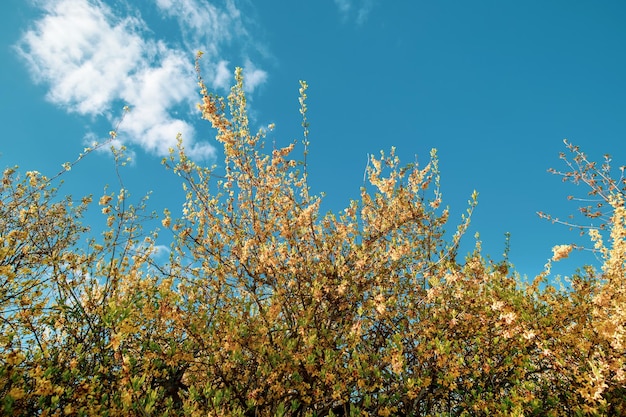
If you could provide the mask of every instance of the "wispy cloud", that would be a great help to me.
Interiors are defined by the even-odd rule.
[[[156,0],[157,8],[165,15],[177,20],[182,33],[185,44],[194,49],[202,48],[205,53],[214,56],[219,55],[221,44],[230,40],[237,22],[238,13],[225,8],[221,9],[210,3],[200,0]]]
[[[225,89],[229,87],[232,74],[230,69],[228,67],[228,61],[220,60],[215,67],[213,77],[212,83],[215,88],[220,88]]]
[[[349,0],[335,0],[335,3],[339,9],[341,13],[345,13],[344,14],[349,12],[351,8],[351,1]]]
[[[215,88],[228,88],[232,80],[232,68],[226,67],[229,63],[222,55],[223,46],[231,46],[235,39],[239,40],[243,39],[250,40],[250,36],[244,24],[241,12],[232,0],[227,0],[222,8],[216,6],[205,0],[157,0],[157,6],[164,15],[176,19],[183,35],[183,42],[186,49],[193,51],[202,50],[209,61],[203,68],[206,72],[207,80],[212,81]],[[255,88],[267,80],[267,73],[254,65],[244,49],[242,50],[240,59],[245,62],[244,67],[249,68],[246,72],[246,88],[248,92],[253,92]]]
[[[267,78],[267,73],[264,71],[256,67],[254,63],[247,59],[245,64],[243,68],[244,82],[244,89],[249,93],[253,92],[257,87],[265,82]]]
[[[374,0],[335,0],[335,3],[344,19],[348,19],[352,16],[354,11],[355,20],[357,24],[363,24],[367,19],[374,5]]]
[[[197,98],[193,60],[195,51],[201,49],[206,52],[207,81],[215,88],[227,88],[231,80],[232,68],[228,68],[228,60],[221,57],[223,46],[234,42],[233,36],[247,36],[238,10],[230,0],[221,8],[202,0],[157,0],[157,9],[166,16],[175,18],[181,31],[182,45],[160,39],[139,16],[121,16],[100,0],[54,0],[43,3],[43,17],[35,21],[16,46],[17,51],[24,59],[34,80],[48,87],[47,99],[68,111],[96,118],[102,116],[112,119],[118,116],[121,105],[129,105],[132,109],[121,126],[118,138],[125,143],[137,145],[157,155],[167,154],[169,148],[175,146],[177,133],[181,133],[191,156],[197,159],[211,158],[216,149],[208,142],[198,141],[194,127],[190,120],[195,120],[197,115],[191,113]],[[244,56],[241,60],[252,69],[251,91],[265,80],[267,75]]]

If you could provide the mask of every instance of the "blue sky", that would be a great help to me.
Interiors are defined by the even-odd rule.
[[[312,190],[326,193],[324,209],[338,211],[359,194],[368,155],[395,146],[402,161],[427,163],[430,148],[439,149],[444,204],[451,206],[451,232],[474,189],[479,192],[479,203],[463,251],[471,249],[474,232],[479,231],[485,252],[499,261],[506,231],[511,233],[511,260],[522,274],[538,274],[555,245],[581,241],[575,232],[538,218],[537,210],[564,216],[576,211],[576,205],[565,198],[572,193],[583,197],[587,190],[570,187],[545,170],[564,167],[557,158],[566,137],[596,159],[611,153],[616,168],[626,163],[626,3],[620,0],[599,2],[543,1],[430,1],[334,0],[312,2],[172,0],[141,1],[107,0],[4,0],[0,6],[0,115],[3,127],[0,164],[53,175],[65,161],[73,160],[87,143],[105,138],[128,104],[132,109],[121,126],[119,140],[128,146],[134,162],[123,170],[124,185],[137,197],[152,189],[152,207],[179,207],[182,197],[176,178],[162,169],[159,161],[181,131],[193,157],[210,165],[222,159],[208,124],[200,120],[193,105],[199,100],[193,70],[194,51],[204,50],[203,73],[210,88],[225,95],[235,66],[244,67],[254,125],[277,124],[270,139],[283,144],[301,136],[297,82],[304,78],[309,84],[310,155],[308,159]],[[104,185],[119,187],[109,154],[90,155],[65,178],[64,192],[99,195]],[[593,257],[577,252],[561,266],[566,275]]]

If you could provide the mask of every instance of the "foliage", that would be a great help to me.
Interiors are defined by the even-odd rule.
[[[4,415],[225,415],[238,416],[603,415],[626,414],[625,322],[626,215],[623,180],[611,180],[604,166],[598,171],[576,147],[568,179],[585,182],[607,208],[607,236],[592,228],[589,235],[603,263],[601,272],[587,267],[572,277],[569,288],[555,288],[548,279],[550,263],[570,254],[570,246],[557,246],[544,274],[527,284],[506,260],[496,263],[484,260],[478,241],[474,252],[458,261],[457,248],[476,203],[476,193],[452,237],[445,232],[449,211],[442,206],[436,151],[426,165],[401,166],[394,150],[371,158],[360,197],[338,213],[319,213],[322,196],[310,195],[306,162],[309,142],[306,114],[306,82],[299,89],[304,132],[304,161],[291,158],[297,143],[264,151],[265,131],[250,133],[241,70],[236,71],[236,83],[227,99],[209,94],[200,77],[202,116],[215,128],[225,156],[223,174],[189,160],[181,144],[163,163],[179,177],[187,193],[182,216],[174,220],[167,209],[160,220],[172,239],[170,261],[161,264],[152,259],[157,233],[144,231],[146,200],[131,206],[127,189],[101,195],[98,202],[109,226],[102,236],[82,243],[90,232],[80,221],[91,199],[58,198],[52,181],[33,171],[20,178],[15,168],[5,170],[0,191],[0,400]]]

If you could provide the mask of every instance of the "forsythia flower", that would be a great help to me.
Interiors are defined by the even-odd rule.
[[[513,312],[509,312],[500,315],[500,319],[505,320],[503,321],[507,324],[511,324],[516,318],[516,314]]]
[[[572,246],[570,245],[558,245],[553,247],[552,252],[553,250],[553,255],[552,260],[554,261],[558,261],[562,259],[567,258],[572,250]]]
[[[29,171],[25,173],[27,174],[26,175],[29,179],[29,181],[30,185],[34,187],[37,183],[37,176],[40,175],[38,171]]]
[[[491,306],[491,309],[495,311],[497,311],[501,310],[504,305],[504,304],[502,301],[498,300],[499,301],[494,301]]]
[[[376,303],[375,307],[377,311],[380,315],[383,315],[386,311],[385,298],[383,294],[377,294],[375,298],[374,299]]]
[[[111,201],[112,197],[108,195],[103,195],[99,200],[99,205],[105,205],[109,203]]]
[[[536,335],[534,331],[532,330],[526,330],[528,331],[524,332],[523,336],[526,340],[530,340],[534,339],[535,335]]]

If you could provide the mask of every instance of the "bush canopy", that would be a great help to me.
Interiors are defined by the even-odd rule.
[[[581,209],[590,218],[605,216],[605,230],[589,228],[589,238],[603,265],[599,271],[585,266],[562,287],[549,280],[550,264],[568,255],[573,246],[557,245],[544,273],[527,283],[507,261],[491,262],[481,254],[480,241],[466,258],[458,260],[457,249],[476,203],[475,193],[453,236],[444,233],[449,215],[441,199],[437,153],[433,150],[426,165],[402,165],[393,150],[370,159],[360,197],[338,213],[319,213],[322,196],[310,194],[306,160],[309,145],[305,82],[301,82],[300,101],[304,134],[302,159],[292,157],[297,144],[265,150],[265,131],[250,132],[241,70],[236,70],[236,83],[227,99],[209,93],[200,77],[202,117],[211,123],[225,154],[223,169],[203,167],[188,158],[181,143],[162,163],[179,178],[187,196],[179,219],[166,210],[159,220],[172,241],[169,260],[158,262],[155,257],[157,230],[145,230],[147,200],[131,205],[127,189],[104,193],[98,200],[108,228],[96,237],[81,222],[92,198],[60,197],[53,180],[31,171],[21,176],[16,168],[5,169],[0,186],[0,403],[3,415],[254,416],[287,416],[626,415],[626,219],[624,178],[612,179],[608,163],[598,166],[571,144],[562,156],[572,171],[560,173],[567,180],[588,185],[598,207]]]

